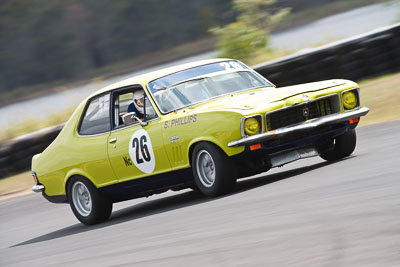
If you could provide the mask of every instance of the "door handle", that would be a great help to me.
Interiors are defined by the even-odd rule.
[[[115,138],[110,139],[109,142],[110,143],[115,143],[117,140],[116,136]]]

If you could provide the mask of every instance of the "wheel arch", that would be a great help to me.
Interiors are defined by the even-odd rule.
[[[245,147],[228,147],[227,145],[223,145],[222,141],[212,136],[204,136],[206,137],[201,137],[193,139],[191,141],[188,146],[188,154],[189,164],[191,167],[192,158],[194,149],[196,145],[203,142],[210,143],[216,146],[217,147],[224,153],[229,157],[236,154],[243,152],[244,148]],[[226,144],[228,143],[227,141]]]
[[[202,143],[209,143],[218,147],[219,148],[226,154],[219,146],[214,143],[210,141],[202,140],[200,140],[191,144],[188,151],[189,155],[188,154],[189,163],[190,167],[192,164],[191,164],[192,162],[194,148],[199,144]]]
[[[81,177],[88,180],[90,182],[97,188],[99,187],[96,185],[91,177],[87,175],[83,172],[79,170],[75,169],[69,171],[65,177],[64,181],[64,185],[65,193],[68,199],[68,186],[73,177]]]

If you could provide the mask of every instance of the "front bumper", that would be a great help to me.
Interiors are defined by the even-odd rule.
[[[280,128],[276,130],[264,133],[251,136],[244,137],[241,139],[233,141],[227,144],[230,147],[234,147],[254,144],[280,138],[288,134],[299,133],[308,130],[316,129],[316,128],[346,121],[355,118],[359,117],[364,116],[369,112],[369,108],[365,107],[362,107],[356,110],[343,113],[336,114],[330,115],[323,117],[310,120],[303,123],[291,126]]]

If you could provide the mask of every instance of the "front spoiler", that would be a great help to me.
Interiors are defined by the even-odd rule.
[[[290,134],[296,133],[317,128],[318,127],[343,122],[353,118],[364,116],[369,112],[369,108],[365,107],[362,107],[356,110],[348,112],[330,115],[324,117],[313,119],[297,125],[280,128],[276,130],[264,133],[246,137],[244,137],[241,139],[233,141],[227,144],[230,147],[235,147],[239,146],[250,145],[256,143],[267,141],[274,139],[279,138],[285,135]]]

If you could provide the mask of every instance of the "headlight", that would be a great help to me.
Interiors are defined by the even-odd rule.
[[[252,117],[253,118],[247,118],[244,123],[244,129],[245,133],[249,135],[253,135],[258,133],[260,129],[260,124],[258,120],[256,118]]]
[[[343,94],[343,104],[346,110],[347,109],[353,109],[357,104],[357,98],[356,94],[352,91],[348,91]]]

